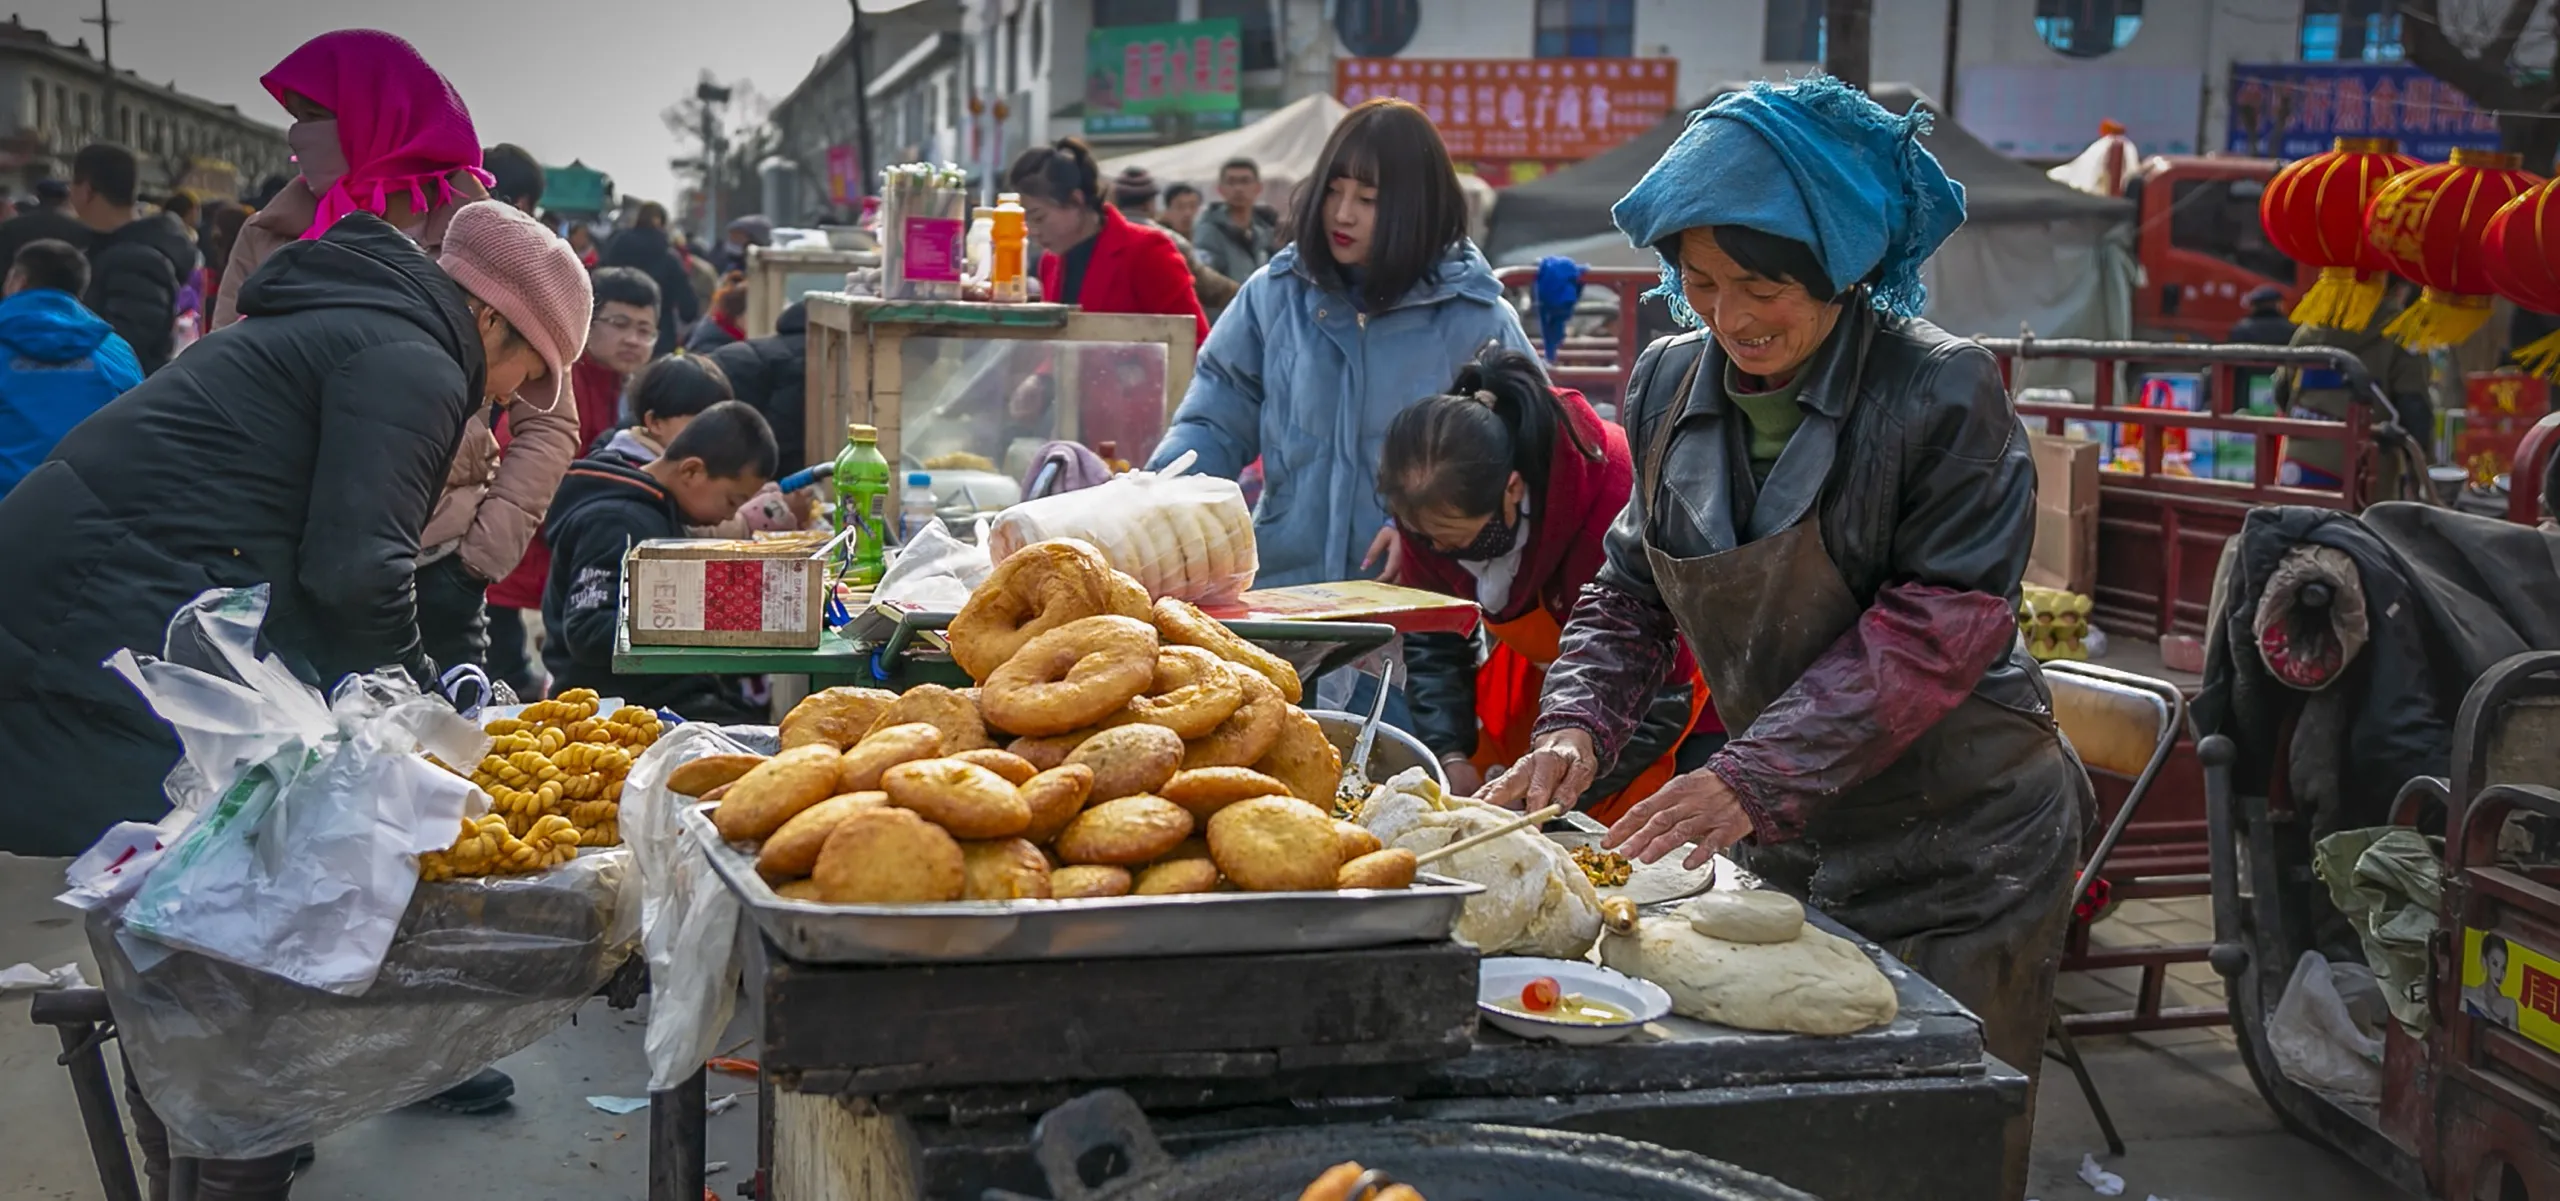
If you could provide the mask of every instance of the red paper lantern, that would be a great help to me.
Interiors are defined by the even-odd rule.
[[[2261,222],[2271,244],[2295,261],[2320,268],[2320,276],[2291,311],[2294,321],[2304,324],[2361,331],[2369,323],[2388,283],[2388,262],[2364,237],[2365,210],[2376,191],[2393,175],[2422,166],[2418,160],[2397,153],[2397,142],[2386,138],[2338,138],[2331,151],[2300,160],[2279,172],[2261,195]]]
[[[2393,272],[2422,284],[2422,296],[2388,325],[2384,332],[2413,351],[2457,346],[2479,330],[2489,316],[2495,292],[2488,275],[2483,237],[2489,220],[2506,203],[2542,181],[2519,168],[2521,155],[2457,148],[2448,163],[2429,165],[2393,176],[2374,194],[2366,215],[2366,238],[2385,258]]]
[[[2484,250],[2489,279],[2498,293],[2526,309],[2549,314],[2560,314],[2560,181],[2545,182],[2517,196],[2493,214],[2484,231]],[[2560,333],[2554,333],[2515,351],[2515,357],[2533,373],[2549,379],[2560,373]]]

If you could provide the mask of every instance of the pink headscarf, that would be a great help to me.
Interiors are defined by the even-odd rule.
[[[385,214],[389,197],[405,189],[420,215],[456,199],[448,176],[465,169],[486,186],[496,182],[481,166],[482,150],[466,105],[452,87],[405,39],[383,31],[356,29],[330,32],[306,41],[260,80],[281,105],[287,92],[298,93],[334,112],[347,173],[319,197],[315,220],[301,238],[318,239],[340,218],[357,209]]]

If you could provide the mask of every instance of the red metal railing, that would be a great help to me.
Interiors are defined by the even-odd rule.
[[[1659,273],[1651,269],[1587,268],[1584,281],[1586,288],[1608,288],[1616,294],[1616,314],[1611,336],[1568,337],[1560,346],[1556,362],[1549,364],[1549,375],[1559,385],[1580,390],[1594,405],[1621,403],[1629,374],[1643,345],[1638,314],[1641,294],[1659,283]],[[1496,277],[1507,290],[1527,301],[1525,322],[1532,342],[1538,342],[1534,302],[1535,266],[1516,266],[1497,270]]]
[[[2510,476],[2508,519],[2521,524],[2536,524],[2544,515],[2541,506],[2541,485],[2553,454],[2560,449],[2560,411],[2543,417],[2528,430],[2518,447]]]

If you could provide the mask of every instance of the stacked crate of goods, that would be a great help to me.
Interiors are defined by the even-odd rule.
[[[2086,646],[2092,602],[2087,595],[2046,588],[2026,586],[2017,613],[2020,632],[2026,637],[2030,654],[2039,661],[2066,660],[2086,660],[2089,656]]]

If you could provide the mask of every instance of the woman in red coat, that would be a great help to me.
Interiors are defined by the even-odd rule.
[[[1448,393],[1422,400],[1396,416],[1385,437],[1377,483],[1401,543],[1399,582],[1476,602],[1495,645],[1479,667],[1474,639],[1455,635],[1407,636],[1408,693],[1419,737],[1440,757],[1457,792],[1473,792],[1487,770],[1513,763],[1526,753],[1546,668],[1556,657],[1563,622],[1603,562],[1603,535],[1624,508],[1633,483],[1632,459],[1623,429],[1601,420],[1577,391],[1552,388],[1536,359],[1517,350],[1492,350],[1462,370]],[[1612,770],[1587,791],[1594,817],[1608,822],[1675,775],[1675,754],[1694,730],[1718,728],[1684,646],[1667,687]]]
[[[1100,313],[1160,314],[1191,317],[1197,342],[1206,338],[1209,326],[1194,289],[1190,266],[1172,239],[1154,228],[1133,224],[1105,202],[1098,167],[1089,149],[1077,138],[1026,151],[1011,167],[1007,178],[1021,200],[1028,232],[1043,252],[1036,266],[1044,300]],[[1084,350],[1078,376],[1084,396],[1075,439],[1090,444],[1115,440],[1122,458],[1143,463],[1161,436],[1167,417],[1162,360],[1130,352]],[[1044,365],[1015,392],[1010,417],[1020,425],[1045,425],[1055,381]]]

